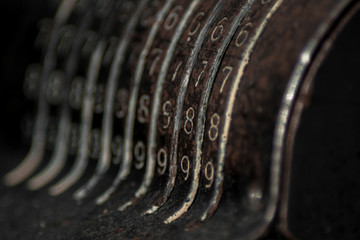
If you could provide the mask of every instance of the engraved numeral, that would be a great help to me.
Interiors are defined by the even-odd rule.
[[[204,173],[206,180],[210,182],[204,186],[207,188],[210,188],[213,182],[214,178],[214,167],[212,163],[212,162],[209,161],[205,166]]]
[[[202,70],[199,75],[195,84],[195,86],[196,88],[198,84],[201,77],[205,70],[208,63],[208,61],[203,61],[202,63],[204,66]]]
[[[200,28],[201,25],[200,21],[205,15],[205,13],[203,12],[199,12],[193,19],[190,25],[188,33],[189,36],[192,36],[196,34]],[[196,23],[196,27],[195,25]]]
[[[104,110],[105,100],[106,87],[102,84],[98,84],[100,85],[95,86],[94,93],[94,112],[98,114],[101,113],[103,113]]]
[[[185,181],[188,179],[189,175],[190,166],[190,162],[188,156],[185,155],[181,160],[180,164],[182,172],[185,174],[185,178],[184,176]]]
[[[171,103],[170,101],[166,101],[163,105],[163,116],[164,116],[166,120],[165,119],[165,123],[162,127],[165,129],[167,129],[169,127],[171,119],[170,116],[170,112],[169,112],[171,108]]]
[[[164,29],[168,31],[173,29],[176,25],[179,19],[179,12],[183,10],[183,7],[179,5],[178,5],[174,7],[174,8],[169,14],[164,22]]]
[[[186,119],[184,125],[184,129],[187,134],[191,134],[193,129],[193,120],[195,116],[195,111],[193,107],[190,107],[186,112]]]
[[[155,12],[157,7],[161,4],[161,2],[157,0],[152,0],[154,1],[150,1],[151,6],[150,6],[142,13],[140,22],[141,26],[146,27],[150,25],[154,22],[154,12]]]
[[[211,35],[211,41],[217,41],[221,36],[224,30],[224,25],[221,23],[228,21],[228,19],[229,18],[225,17],[219,21],[217,25],[214,29]]]
[[[225,66],[222,71],[223,72],[227,72],[224,79],[220,89],[220,93],[224,92],[223,91],[223,89],[233,69],[233,67],[229,66]]]
[[[247,41],[248,37],[249,34],[248,29],[252,27],[252,23],[247,23],[241,30],[237,36],[235,42],[236,47],[240,47]]]
[[[146,94],[142,96],[141,95],[140,101],[140,105],[138,111],[138,120],[140,123],[144,123],[148,121],[149,113],[150,98],[148,94],[147,96]]]
[[[209,139],[212,141],[215,141],[217,139],[218,135],[218,126],[220,122],[220,117],[216,112],[211,118],[211,124],[210,128],[208,132]]]
[[[164,148],[161,148],[158,153],[157,156],[157,162],[158,166],[159,166],[157,170],[160,175],[163,175],[165,173],[167,166],[167,154]]]
[[[181,66],[183,62],[181,61],[177,66],[172,77],[171,81],[173,82],[175,79],[177,75],[178,71]]]
[[[127,89],[122,88],[117,91],[115,102],[115,113],[116,117],[120,118],[120,119],[125,117],[127,113],[128,104],[128,100],[129,94]]]
[[[134,155],[136,160],[135,164],[135,168],[138,169],[142,169],[144,167],[146,154],[146,149],[145,145],[142,141],[138,141],[140,142],[137,142],[134,148]]]

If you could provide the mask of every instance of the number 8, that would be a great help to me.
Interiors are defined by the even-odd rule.
[[[184,129],[187,134],[191,134],[191,133],[193,129],[193,120],[195,116],[195,112],[194,108],[190,107],[186,112],[186,120],[184,124]],[[190,125],[189,129],[188,130],[187,126]]]
[[[211,124],[210,128],[208,132],[209,139],[212,141],[215,141],[218,136],[218,126],[220,122],[220,117],[216,112],[211,118]]]

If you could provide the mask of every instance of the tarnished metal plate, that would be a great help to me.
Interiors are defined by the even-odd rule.
[[[19,84],[1,95],[11,117],[22,115],[12,113],[11,92],[24,91],[23,105],[18,111],[25,112],[22,122],[7,120],[1,126],[1,143],[6,141],[9,127],[23,129],[23,136],[17,135],[12,138],[27,141],[27,147],[13,140],[10,145],[0,144],[8,161],[4,161],[4,184],[0,201],[0,218],[5,239],[30,237],[36,239],[118,239],[131,238],[150,239],[167,238],[240,239],[325,238],[348,238],[359,235],[354,218],[349,217],[348,208],[358,215],[355,198],[348,191],[355,192],[358,180],[356,176],[357,133],[358,89],[357,58],[360,53],[351,23],[356,26],[359,7],[357,1],[325,1],[246,0],[242,1],[164,0],[148,1],[63,0],[51,2],[52,18],[33,20],[33,25],[39,22],[38,34],[33,34],[27,66],[19,67]],[[14,67],[1,73],[8,87]],[[343,147],[337,140],[344,132]],[[325,182],[335,186],[328,192]],[[14,166],[11,159],[17,159],[18,167]],[[329,98],[337,94],[341,100]],[[342,220],[335,222],[326,216]],[[334,142],[337,150],[330,151]],[[347,79],[337,82],[341,75]],[[340,209],[331,211],[338,203]],[[326,203],[332,196],[335,202]],[[331,115],[333,109],[341,113]],[[10,55],[7,51],[2,60]]]

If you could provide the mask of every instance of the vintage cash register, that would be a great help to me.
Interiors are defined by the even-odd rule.
[[[360,1],[352,0],[122,0],[2,0],[1,5],[1,112],[0,135],[1,176],[0,193],[0,239],[292,239],[360,239]]]

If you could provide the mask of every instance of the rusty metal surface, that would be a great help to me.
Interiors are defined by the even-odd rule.
[[[308,231],[306,212],[314,220],[324,221],[331,210],[324,207],[317,212],[325,198],[316,198],[318,193],[302,187],[301,177],[307,178],[306,165],[299,165],[301,157],[310,159],[314,153],[306,150],[308,140],[300,141],[303,131],[316,134],[311,128],[300,131],[307,107],[315,104],[308,86],[323,82],[317,72],[325,64],[333,46],[347,44],[336,40],[346,27],[349,19],[358,12],[359,4],[355,1],[324,1],[246,0],[212,1],[193,0],[83,1],[63,0],[53,2],[48,12],[50,17],[38,43],[35,35],[28,36],[40,46],[30,47],[23,54],[32,56],[16,70],[7,69],[4,61],[10,54],[10,50],[2,55],[2,75],[5,79],[4,88],[19,94],[24,86],[25,91],[19,112],[9,110],[8,117],[23,118],[24,136],[16,135],[13,141],[6,143],[9,133],[8,126],[19,128],[20,122],[5,118],[1,125],[1,147],[5,162],[0,174],[5,175],[0,198],[0,228],[3,239],[199,239],[306,239],[310,238],[349,239],[360,235],[355,227],[356,217],[335,215],[349,227],[330,221]],[[355,191],[357,185],[347,188],[345,183],[331,194],[346,194],[347,198],[326,206],[349,206],[358,215],[358,209],[347,191]],[[353,106],[351,119],[355,119],[358,108],[355,91],[360,89],[353,81],[351,91],[344,87],[343,104]],[[349,131],[346,139],[351,148],[337,150],[357,152],[355,134]],[[334,59],[350,66],[355,66],[360,49],[354,47],[353,55],[345,60]],[[2,89],[2,100],[10,110],[16,108]],[[19,86],[10,85],[12,72],[21,72],[16,77]],[[307,205],[307,193],[314,197],[314,205]],[[314,172],[313,181],[320,182],[321,174]],[[41,79],[41,85],[31,85],[33,79]],[[341,124],[353,126],[356,121],[345,121]],[[344,68],[354,80],[356,73]],[[352,175],[349,181],[358,182],[356,176]],[[359,169],[359,164],[353,163],[352,170]],[[351,172],[340,164],[336,168]],[[324,158],[320,163],[327,169]],[[25,146],[18,142],[25,138]],[[30,22],[35,26],[40,19]],[[296,195],[304,204],[298,204]],[[333,109],[337,102],[329,104]],[[302,186],[311,186],[307,181]]]

